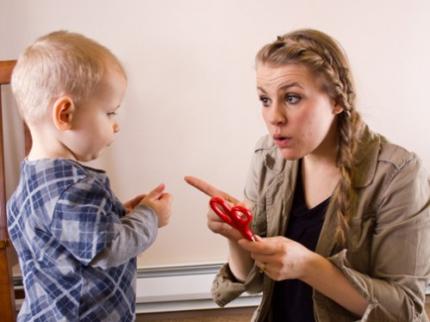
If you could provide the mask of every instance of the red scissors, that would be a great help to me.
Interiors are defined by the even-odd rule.
[[[239,205],[230,208],[223,198],[215,196],[209,200],[210,206],[217,215],[226,223],[240,231],[243,236],[247,239],[251,241],[255,241],[254,235],[252,231],[249,227],[249,225],[253,217],[249,209]]]

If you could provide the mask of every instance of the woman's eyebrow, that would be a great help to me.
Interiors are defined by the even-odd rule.
[[[267,93],[262,87],[258,86],[257,85],[257,89],[265,94]]]
[[[292,82],[294,83],[288,83],[279,87],[280,90],[286,90],[292,87],[298,87],[302,89],[304,89],[302,85],[301,84],[297,82]],[[265,94],[267,93],[261,86],[257,86],[257,89],[263,93]]]
[[[294,83],[290,83],[280,86],[279,90],[280,89],[285,90],[292,87],[298,87],[302,89],[303,89],[303,85],[302,87],[301,84],[297,82],[292,82]]]

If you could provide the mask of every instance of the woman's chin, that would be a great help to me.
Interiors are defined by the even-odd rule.
[[[301,159],[303,156],[302,154],[295,152],[297,151],[293,151],[290,149],[286,149],[278,148],[278,150],[282,157],[286,160],[294,161],[295,160]]]

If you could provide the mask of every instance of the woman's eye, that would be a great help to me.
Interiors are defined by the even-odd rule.
[[[259,96],[259,100],[263,103],[261,104],[266,107],[270,105],[270,99],[268,97],[264,96]]]
[[[295,94],[287,94],[285,97],[285,101],[289,104],[297,104],[301,99],[301,97],[299,95]]]

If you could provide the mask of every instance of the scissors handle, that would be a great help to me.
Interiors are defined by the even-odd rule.
[[[225,203],[224,199],[215,196],[211,198],[209,202],[210,206],[212,209],[222,220],[230,225],[234,225],[232,219],[229,214],[230,214],[231,210],[229,206]]]
[[[254,241],[254,234],[248,226],[252,219],[252,215],[248,208],[238,205],[230,208],[224,199],[215,196],[211,198],[209,202],[210,206],[213,210],[220,218],[231,226],[240,231],[243,236],[250,241]]]
[[[233,223],[236,227],[237,229],[241,231],[243,235],[249,239],[250,239],[249,236],[253,237],[253,233],[251,231],[249,227],[250,222],[251,222],[253,217],[250,211],[246,208],[242,206],[238,205],[231,208],[230,216],[232,219]]]

